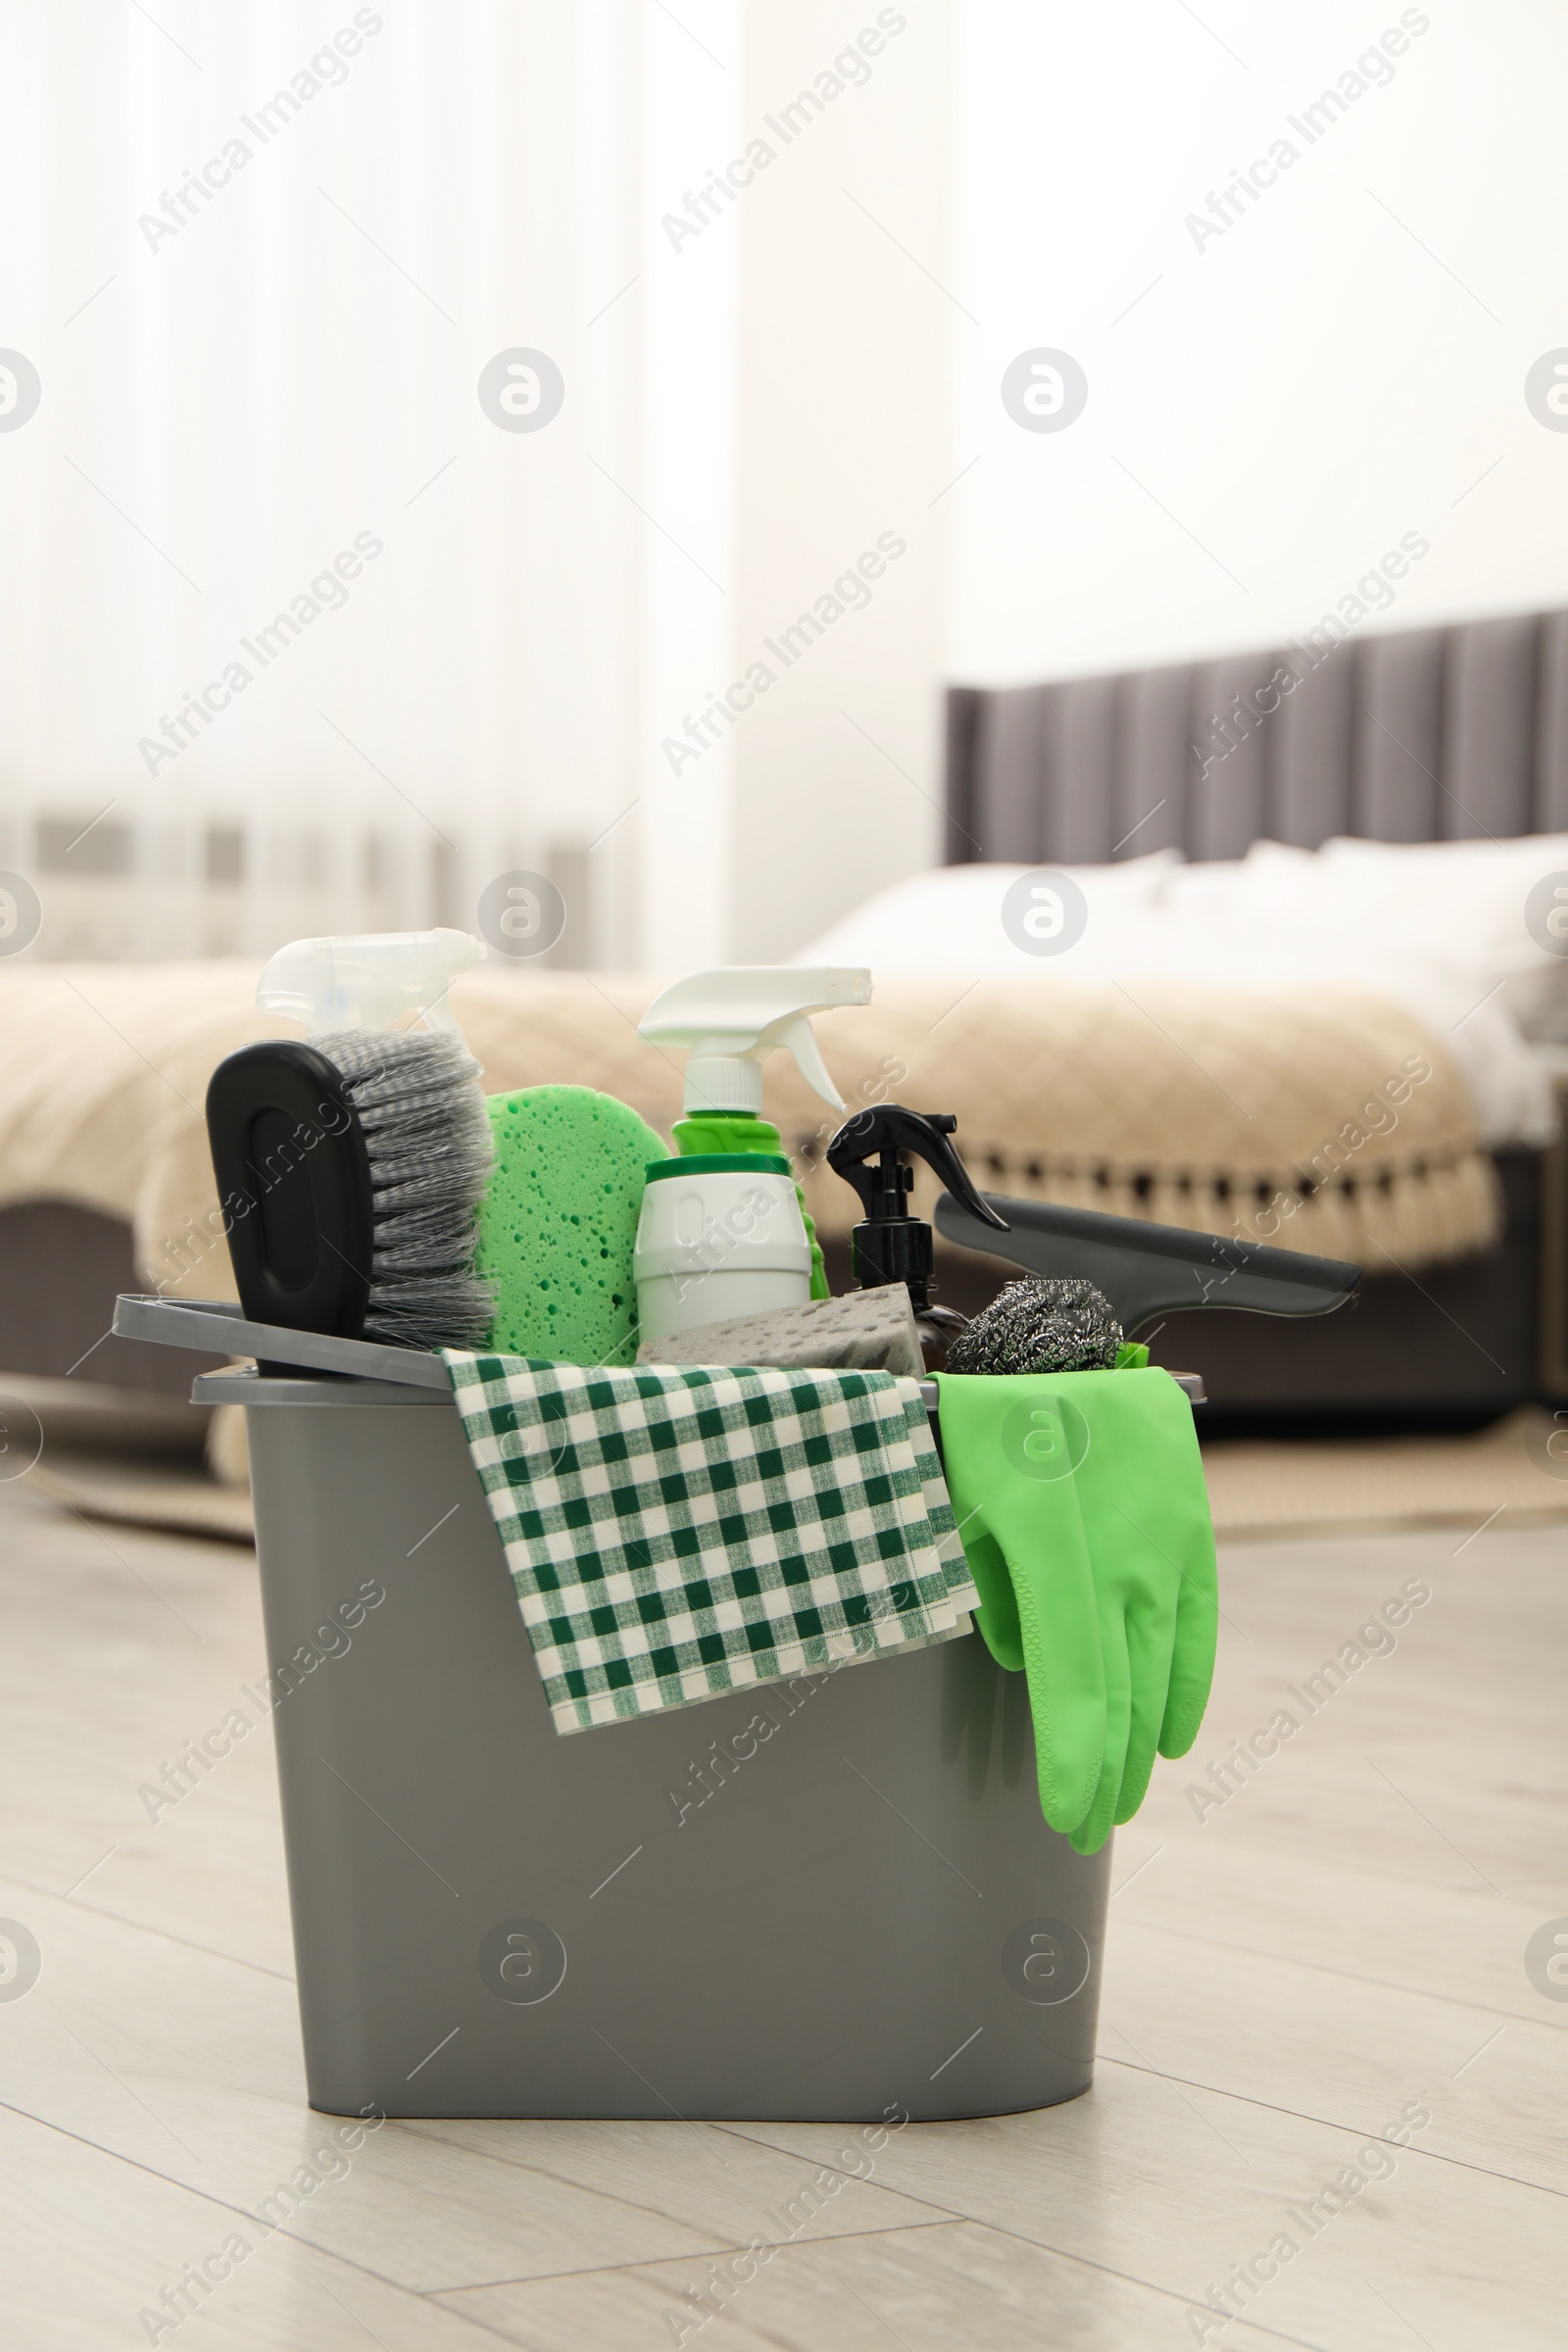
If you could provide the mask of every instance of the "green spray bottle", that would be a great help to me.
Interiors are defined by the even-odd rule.
[[[809,1020],[813,1012],[870,1001],[870,971],[852,968],[730,967],[694,973],[662,993],[638,1025],[651,1044],[684,1049],[688,1054],[683,1116],[673,1130],[680,1159],[655,1165],[654,1183],[677,1172],[696,1186],[712,1177],[714,1198],[727,1189],[721,1180],[755,1164],[757,1175],[789,1175],[809,1253],[809,1297],[829,1296],[821,1250],[776,1126],[762,1116],[761,1057],[779,1047],[791,1053],[807,1081],[833,1107],[845,1106],[823,1063]],[[683,1290],[682,1327],[750,1309],[721,1302],[736,1283],[696,1276],[696,1256]],[[725,1269],[737,1280],[756,1251],[727,1248]]]

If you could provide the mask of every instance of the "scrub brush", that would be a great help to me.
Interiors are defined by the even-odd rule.
[[[947,1369],[957,1374],[1050,1373],[1113,1368],[1125,1335],[1109,1301],[1096,1286],[1084,1279],[1032,1277],[1011,1282],[949,1344]]]
[[[479,1206],[494,1159],[479,1072],[444,1002],[454,976],[483,956],[483,947],[461,932],[437,932],[297,942],[272,958],[257,991],[260,1007],[304,1019],[312,1033],[308,1042],[270,1041],[243,1049],[219,1065],[208,1090],[206,1120],[240,1303],[250,1320],[423,1349],[483,1347],[493,1314],[493,1289],[475,1269]],[[391,1026],[412,1013],[423,1027]]]

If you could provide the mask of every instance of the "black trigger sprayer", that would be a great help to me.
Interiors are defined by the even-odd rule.
[[[859,1194],[866,1219],[852,1230],[852,1256],[857,1283],[863,1289],[905,1282],[910,1293],[927,1371],[944,1369],[948,1346],[968,1321],[961,1313],[930,1303],[935,1251],[931,1225],[910,1215],[907,1202],[914,1174],[902,1155],[909,1152],[923,1158],[965,1211],[997,1230],[1008,1231],[1006,1221],[978,1194],[950,1138],[957,1123],[953,1114],[922,1114],[894,1102],[864,1108],[846,1121],[827,1146],[826,1162]]]

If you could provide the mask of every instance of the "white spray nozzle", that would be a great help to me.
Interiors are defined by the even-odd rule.
[[[845,1106],[821,1058],[808,1016],[813,1012],[870,1002],[871,974],[863,968],[733,967],[695,973],[662,993],[639,1022],[640,1033],[653,1044],[685,1048],[689,1054],[684,1108],[689,1111],[760,1111],[762,1100],[760,1057],[780,1046],[792,1054],[808,1084],[837,1110]]]
[[[454,978],[485,957],[483,943],[456,929],[437,929],[421,932],[310,939],[294,942],[274,954],[257,987],[259,1008],[302,1020],[311,1035],[346,1029],[374,1030],[403,1027],[416,1015],[426,1029],[458,1030],[446,996]]]

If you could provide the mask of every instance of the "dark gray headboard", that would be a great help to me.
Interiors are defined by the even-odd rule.
[[[1568,612],[1554,611],[1340,641],[1318,628],[1279,651],[1023,688],[949,690],[947,720],[947,861],[1099,863],[1173,845],[1194,858],[1237,858],[1259,836],[1309,849],[1340,833],[1396,842],[1568,831]]]

